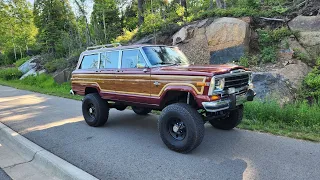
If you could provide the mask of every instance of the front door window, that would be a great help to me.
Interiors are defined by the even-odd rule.
[[[128,68],[136,68],[145,67],[146,65],[145,60],[144,60],[142,55],[138,49],[134,49],[136,50],[125,50],[123,51],[122,60],[122,64],[121,68],[127,69]]]

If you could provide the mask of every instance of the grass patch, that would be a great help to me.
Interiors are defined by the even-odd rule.
[[[313,141],[320,142],[320,105],[315,104],[311,106],[304,102],[299,102],[291,104],[288,104],[282,107],[277,103],[273,101],[265,102],[255,101],[253,102],[246,103],[245,107],[244,116],[244,121],[239,125],[239,129],[240,128],[257,131],[272,133],[272,134],[285,136]]]
[[[60,85],[54,82],[53,78],[49,75],[43,74],[36,76],[30,76],[22,80],[15,79],[13,80],[8,81],[0,78],[0,85],[3,85],[13,87],[19,89],[27,90],[40,93],[57,96],[71,99],[80,100],[82,99],[82,97],[77,95],[73,96],[74,95],[69,94],[69,92],[71,88],[70,82],[66,83]]]

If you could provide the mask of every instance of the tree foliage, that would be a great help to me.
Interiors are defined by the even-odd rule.
[[[33,6],[26,0],[0,0],[0,64],[11,64],[18,59],[41,52],[51,54],[52,60],[71,56],[89,46],[102,44],[119,41],[124,42],[128,42],[132,38],[136,36],[141,36],[154,33],[159,30],[166,31],[170,31],[172,27],[180,26],[194,20],[210,17],[232,16],[236,17],[245,16],[261,16],[268,17],[287,12],[288,8],[285,4],[287,2],[292,2],[292,0],[270,0],[266,1],[258,0],[35,0]]]
[[[35,24],[39,30],[38,39],[41,44],[42,50],[49,53],[55,53],[57,52],[62,54],[66,53],[67,49],[71,46],[69,43],[72,38],[70,37],[76,33],[75,29],[75,18],[68,1],[52,0],[35,0],[34,5],[34,14]]]
[[[35,37],[37,33],[37,29],[34,25],[33,21],[33,17],[31,5],[24,0],[0,0],[0,45],[0,64],[10,64],[14,60],[21,58],[25,55],[25,51],[36,41]]]

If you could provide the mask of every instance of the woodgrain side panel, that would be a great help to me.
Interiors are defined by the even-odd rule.
[[[197,86],[197,82],[205,82],[206,78],[207,77],[197,76],[180,76],[162,75],[151,75],[151,95],[154,96],[160,96],[167,87],[172,86],[188,86],[194,89],[197,93],[198,94],[203,94],[204,88],[204,86]]]
[[[179,87],[191,87],[198,95],[202,95],[204,92],[204,86],[197,86],[197,82],[205,82],[206,77],[200,76],[183,76],[161,75],[151,75],[147,74],[143,75],[139,74],[131,74],[127,75],[123,74],[75,74],[72,78],[72,83],[79,84],[83,86],[90,85],[90,86],[95,85],[103,92],[110,92],[122,94],[128,94],[137,95],[150,96],[160,97],[165,90],[167,88],[171,86]]]

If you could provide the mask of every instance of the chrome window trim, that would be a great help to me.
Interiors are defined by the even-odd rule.
[[[98,55],[98,65],[97,69],[100,69],[100,65],[101,61],[100,63],[101,57],[101,53],[102,55],[101,51]]]
[[[98,55],[98,62],[99,60],[99,56],[100,52],[91,52],[93,53],[89,53],[81,54],[79,59],[82,59],[78,61],[77,68],[75,69],[80,69],[80,67],[82,63],[85,56],[96,55]],[[96,68],[95,69],[100,69],[99,68],[99,66]],[[89,69],[91,70],[95,70],[93,69],[95,68]],[[99,64],[99,62],[97,63]]]
[[[122,60],[123,50],[119,50],[119,54],[118,65],[118,72],[121,68],[122,64]]]

